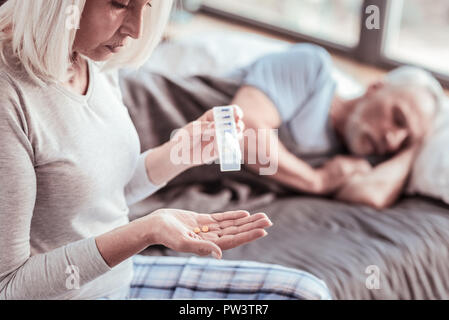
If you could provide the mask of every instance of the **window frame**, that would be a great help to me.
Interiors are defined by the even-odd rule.
[[[356,60],[362,63],[390,70],[391,70],[407,63],[387,57],[384,53],[384,45],[386,44],[388,25],[392,11],[393,2],[398,0],[364,0],[362,6],[359,43],[354,47],[350,47],[337,43],[323,39],[318,38],[293,30],[285,28],[234,13],[226,11],[204,4],[201,5],[200,12],[213,16],[227,19],[239,24],[258,28],[274,35],[280,36],[290,41],[307,42],[319,45],[330,51]],[[370,13],[367,13],[367,8],[372,5],[377,6],[380,10],[380,28],[376,29],[370,30],[365,27],[365,22]],[[415,65],[426,69],[434,75],[441,83],[445,88],[449,88],[449,74],[436,72],[418,64]]]

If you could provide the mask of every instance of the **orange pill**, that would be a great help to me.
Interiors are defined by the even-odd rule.
[[[194,230],[195,233],[197,234],[201,232],[200,228],[196,227]]]
[[[203,226],[202,229],[203,232],[208,232],[209,231],[209,227],[207,226]]]

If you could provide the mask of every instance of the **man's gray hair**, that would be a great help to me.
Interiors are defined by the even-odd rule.
[[[385,79],[386,83],[393,85],[406,86],[418,86],[423,87],[428,90],[428,92],[432,94],[436,102],[435,115],[437,118],[439,114],[443,112],[449,112],[448,97],[446,96],[442,87],[436,78],[429,72],[420,68],[411,66],[404,66],[396,69],[387,74]]]

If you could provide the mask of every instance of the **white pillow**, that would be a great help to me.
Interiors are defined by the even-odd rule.
[[[167,74],[186,76],[198,74],[210,74],[219,75],[249,64],[258,58],[266,54],[283,50],[287,47],[289,43],[261,36],[232,32],[206,32],[164,43],[157,48],[152,57],[143,67],[144,69]],[[426,142],[419,154],[412,171],[411,179],[406,191],[410,194],[420,194],[443,200],[449,204],[449,108],[445,108],[447,112],[443,112],[436,130]],[[363,86],[343,72],[335,68],[333,75],[338,85],[337,91],[342,97],[349,98],[356,97],[364,92]]]
[[[258,58],[267,54],[284,50],[291,44],[287,42],[273,39],[258,35],[227,31],[229,32],[205,32],[167,42],[160,45],[155,51],[152,56],[143,67],[144,69],[165,74],[187,76],[201,74],[210,74],[219,75],[250,64]],[[336,68],[335,67],[333,75],[338,85],[337,92],[344,97],[353,97],[363,93],[363,87],[353,79]]]
[[[414,165],[408,189],[408,193],[413,194],[420,194],[442,200],[449,204],[449,106],[444,106],[437,120],[437,124],[434,131],[426,140],[418,156]]]
[[[157,72],[186,76],[200,74],[221,74],[250,63],[259,57],[271,52],[280,51],[286,48],[288,43],[259,36],[250,36],[244,33],[226,32],[205,32],[169,41],[161,44],[155,51],[150,59],[144,67]]]

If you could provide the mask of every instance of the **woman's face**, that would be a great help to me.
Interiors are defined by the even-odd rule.
[[[95,61],[105,61],[115,53],[119,52],[126,43],[128,37],[136,39],[141,37],[143,16],[146,10],[150,10],[151,5],[149,0],[86,0],[85,7],[81,16],[80,27],[76,34],[73,50],[90,58]]]

